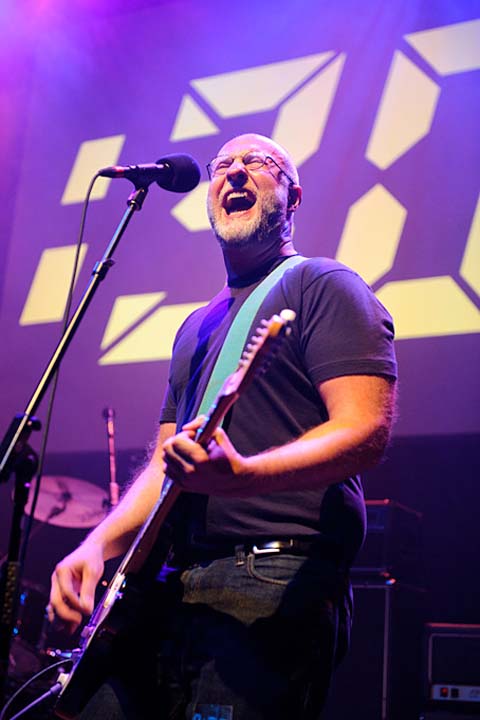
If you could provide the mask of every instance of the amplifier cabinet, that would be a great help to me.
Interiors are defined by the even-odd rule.
[[[355,608],[350,651],[335,673],[330,694],[322,720],[406,720],[418,718],[422,707],[421,666],[422,660],[423,602],[424,594],[421,590],[393,582],[353,582]]]
[[[424,633],[423,669],[425,708],[453,712],[471,712],[480,716],[480,624],[426,623]]]
[[[367,526],[367,534],[363,545],[352,567],[352,577],[365,579],[376,576],[387,578],[391,577],[417,587],[424,587],[424,573],[422,557],[422,514],[391,499],[366,500]]]
[[[466,714],[460,711],[456,712],[444,712],[436,710],[426,711],[421,713],[419,720],[479,720],[479,715]]]

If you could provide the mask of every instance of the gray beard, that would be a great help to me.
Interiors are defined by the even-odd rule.
[[[281,236],[286,228],[286,220],[283,211],[270,197],[263,207],[260,216],[235,226],[230,225],[225,227],[223,222],[215,217],[209,206],[208,211],[210,223],[219,243],[222,248],[236,248],[262,244],[266,242],[274,234]]]

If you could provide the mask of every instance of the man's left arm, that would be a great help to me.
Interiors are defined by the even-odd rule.
[[[328,412],[329,420],[312,428],[295,440],[280,447],[275,447],[255,456],[245,457],[237,452],[223,430],[219,429],[206,450],[193,440],[195,431],[202,421],[197,419],[186,425],[182,432],[167,441],[164,447],[165,468],[168,475],[185,490],[215,495],[250,496],[285,490],[299,490],[325,487],[372,467],[381,459],[389,439],[395,408],[395,382],[379,376],[351,375],[330,379],[319,384],[318,390]]]

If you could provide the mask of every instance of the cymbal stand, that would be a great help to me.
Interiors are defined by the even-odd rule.
[[[106,421],[107,436],[109,463],[109,473],[110,477],[109,486],[109,496],[108,501],[105,501],[110,509],[117,505],[119,501],[119,486],[116,479],[116,468],[115,445],[115,440],[114,436],[115,430],[114,424],[115,412],[113,408],[108,407],[103,410],[103,416]]]

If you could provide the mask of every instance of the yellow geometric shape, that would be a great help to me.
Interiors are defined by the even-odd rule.
[[[464,72],[480,68],[480,20],[477,19],[405,35],[405,38],[430,65],[441,75],[447,75]]]
[[[194,80],[190,83],[204,99],[211,104],[220,117],[229,118],[272,109],[309,76],[334,55],[333,51],[303,57],[292,60],[283,61]]]
[[[388,283],[376,292],[377,297],[390,311],[394,319],[396,339],[416,338],[459,334],[476,333],[480,331],[480,311],[464,293],[450,276],[440,276],[427,278],[406,280]]]
[[[480,297],[480,195],[479,195],[468,238],[460,269],[460,274],[465,280],[477,293]]]
[[[79,149],[61,200],[61,204],[65,205],[83,202],[89,184],[92,178],[98,170],[106,166],[117,164],[125,139],[126,135],[117,135],[83,142]],[[102,199],[106,196],[110,182],[109,178],[98,178],[90,196],[92,200]]]
[[[170,359],[171,351],[176,332],[181,324],[190,313],[206,304],[204,303],[187,303],[161,307],[104,355],[98,361],[100,365],[110,365],[137,362],[147,362]]]
[[[43,251],[39,262],[19,321],[20,326],[62,321],[64,315],[68,292],[70,285],[76,251],[76,245],[69,245],[60,247],[48,248]],[[80,249],[77,273],[77,279],[83,264],[88,246],[87,244],[83,244]]]
[[[350,207],[338,248],[336,259],[352,268],[360,274],[367,283],[372,284],[386,273],[393,265],[395,257],[407,214],[406,210],[395,197],[388,192],[382,185],[377,184]]]
[[[210,119],[198,105],[190,95],[186,94],[183,97],[169,141],[177,141],[218,134],[220,130]]]
[[[163,291],[159,292],[124,296],[117,297],[111,312],[101,343],[101,349],[106,348],[135,324],[165,298],[167,293]]]
[[[297,166],[304,162],[316,152],[320,145],[330,110],[346,57],[346,54],[340,54],[330,65],[302,87],[293,97],[285,102],[278,115],[273,132],[273,139],[288,148],[289,152]]]
[[[440,92],[439,86],[417,67],[400,51],[396,51],[392,63],[367,148],[366,157],[379,168],[384,169],[389,166],[429,132],[437,104]]]
[[[175,219],[187,229],[192,232],[209,229],[210,225],[206,209],[206,203],[208,187],[209,183],[206,181],[201,183],[191,192],[187,194],[172,208],[171,213]]]

